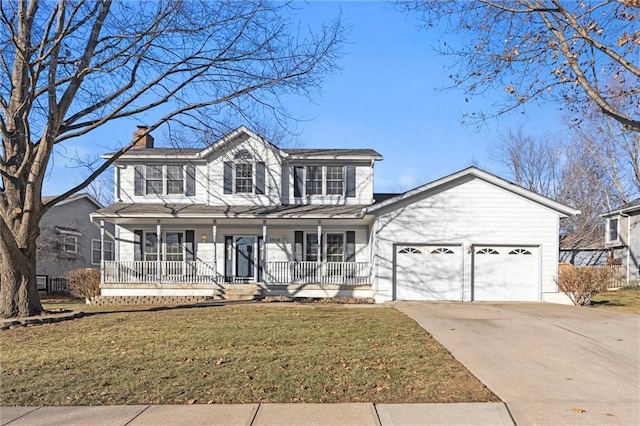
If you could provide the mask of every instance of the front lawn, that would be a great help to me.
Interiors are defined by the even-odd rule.
[[[1,405],[68,405],[294,402],[372,402],[379,403],[420,402],[465,402],[498,401],[496,397],[424,330],[403,314],[390,307],[345,307],[253,304],[112,312],[113,307],[106,307],[90,316],[72,321],[4,331],[0,333]]]
[[[640,290],[636,289],[624,289],[615,291],[603,292],[593,296],[592,300],[596,306],[603,308],[616,310],[624,312],[635,313],[640,314]]]

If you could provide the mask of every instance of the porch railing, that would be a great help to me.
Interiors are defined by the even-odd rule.
[[[160,276],[160,282],[171,283],[216,283],[216,276],[212,264],[196,261],[163,261],[159,262],[153,261],[105,261],[104,281],[108,283],[157,283]]]
[[[195,261],[105,261],[104,272],[104,283],[213,283],[225,281],[224,277],[217,276],[211,263]],[[357,285],[370,283],[370,264],[366,262],[323,262],[319,264],[315,262],[274,261],[267,264],[265,279],[268,284],[336,284]]]
[[[311,261],[302,262],[292,261],[273,261],[267,263],[267,278],[269,283],[276,284],[292,284],[305,283],[357,285],[370,283],[370,264],[367,262],[323,262],[319,263]]]

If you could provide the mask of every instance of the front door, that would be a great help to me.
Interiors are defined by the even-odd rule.
[[[236,261],[236,278],[237,278],[243,281],[253,281],[255,274],[255,237],[242,236],[244,237],[236,237],[235,241]]]

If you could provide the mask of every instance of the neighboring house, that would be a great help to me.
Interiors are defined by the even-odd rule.
[[[640,198],[618,207],[603,215],[606,221],[605,232],[605,241],[606,247],[610,252],[610,263],[622,265],[626,279],[627,285],[631,282],[639,280],[640,233]]]
[[[563,248],[561,242],[560,253],[560,257],[559,259],[561,263],[569,263],[575,266],[581,267],[582,266],[596,266],[607,265],[610,253],[604,246],[604,242],[602,245],[595,245],[591,247]]]
[[[310,297],[371,297],[380,302],[398,299],[415,300],[567,301],[557,291],[558,240],[559,218],[580,212],[478,169],[471,167],[401,194],[373,194],[374,164],[383,157],[371,149],[284,149],[276,146],[242,126],[205,149],[155,149],[151,135],[141,138],[135,148],[115,161],[115,203],[92,214],[95,223],[115,225],[115,261],[104,262],[102,296],[213,296],[240,284],[257,288],[262,294]]]
[[[79,193],[59,202],[49,209],[42,218],[40,224],[41,231],[38,241],[37,264],[37,272],[38,276],[55,277],[63,277],[70,270],[90,267],[99,268],[102,250],[101,230],[90,221],[90,214],[103,207],[102,205],[88,194]],[[112,238],[106,235],[104,239],[104,254],[105,260],[114,260],[114,246]],[[56,196],[44,196],[43,203],[53,200]],[[109,233],[109,228],[105,226],[107,233]],[[113,227],[111,224],[111,235]],[[39,283],[40,288],[43,283]]]

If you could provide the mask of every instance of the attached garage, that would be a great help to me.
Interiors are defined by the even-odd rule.
[[[419,245],[413,244],[409,245],[396,245],[395,271],[396,291],[395,299],[400,300],[431,300],[458,301],[462,300],[462,280],[463,276],[462,249],[461,245]]]
[[[373,291],[376,301],[403,300],[495,301],[544,301],[569,302],[566,295],[558,293],[557,279],[559,232],[559,218],[577,215],[579,211],[516,185],[474,167],[470,167],[407,192],[383,199],[367,209],[367,214],[376,215],[372,229]]]
[[[539,301],[539,247],[509,246],[474,246],[472,284],[473,300],[478,301]]]

